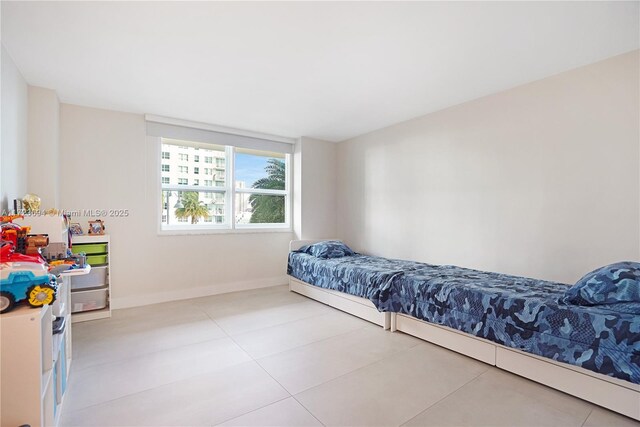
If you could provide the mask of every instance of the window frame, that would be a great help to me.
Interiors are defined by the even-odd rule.
[[[292,181],[293,175],[291,170],[293,155],[289,153],[284,153],[285,167],[285,190],[253,189],[252,188],[236,189],[235,172],[235,146],[224,146],[226,163],[224,172],[225,180],[225,187],[213,187],[173,184],[162,184],[161,170],[161,162],[166,159],[161,158],[163,138],[159,137],[153,137],[156,141],[156,148],[155,157],[157,165],[155,169],[158,175],[156,180],[158,192],[156,199],[157,212],[157,231],[159,235],[219,234],[244,233],[292,232],[292,218],[293,200]],[[216,224],[215,220],[210,223],[201,222],[196,225],[189,224],[171,225],[163,225],[162,218],[164,210],[161,201],[163,191],[180,192],[190,191],[212,193],[212,200],[216,200],[214,193],[224,193],[225,211],[225,222]],[[236,224],[235,215],[236,193],[242,193],[276,195],[282,195],[285,199],[285,222],[281,224]],[[167,201],[171,207],[171,202]]]
[[[247,230],[274,229],[286,229],[291,230],[291,210],[292,206],[291,199],[291,166],[291,154],[285,153],[285,190],[280,190],[245,188],[237,188],[235,178],[235,157],[236,151],[234,147],[233,153],[234,159],[234,166],[231,172],[232,176],[234,212],[233,222],[235,230]],[[267,223],[241,224],[235,224],[235,208],[236,194],[254,194],[271,195],[284,196],[285,200],[285,222],[282,224]]]

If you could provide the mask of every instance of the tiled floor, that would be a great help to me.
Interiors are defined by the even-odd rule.
[[[475,425],[498,426],[631,426],[640,424],[580,400],[406,335],[387,332],[376,326],[288,291],[285,286],[116,311],[111,319],[73,325],[73,365],[61,426],[197,425],[268,426],[370,425],[449,426]]]

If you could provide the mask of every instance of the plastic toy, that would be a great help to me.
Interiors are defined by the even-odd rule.
[[[33,255],[24,255],[15,252],[13,244],[9,242],[3,242],[0,251],[0,313],[8,312],[19,302],[25,300],[32,307],[40,307],[47,304],[52,304],[56,298],[57,286],[55,276],[49,274],[47,264],[39,254]]]
[[[24,208],[27,213],[35,213],[39,212],[41,204],[41,200],[39,196],[29,193],[24,196],[22,200]]]
[[[19,253],[26,253],[27,247],[27,236],[31,228],[28,226],[22,226],[13,223],[13,219],[24,218],[24,215],[9,215],[7,216],[0,216],[1,240],[10,242],[14,245],[15,251]]]
[[[24,215],[8,215],[6,216],[0,216],[0,222],[4,223],[7,222],[11,223],[14,219],[18,219],[19,218],[24,219]]]
[[[31,234],[27,236],[26,241],[26,245],[25,254],[28,255],[40,254],[40,248],[46,248],[49,244],[49,238],[47,234]]]
[[[9,215],[5,216],[0,216],[1,236],[2,240],[9,241],[16,245],[18,240],[18,233],[22,231],[22,227],[16,224],[12,224],[13,220],[20,218],[24,218],[24,215]]]

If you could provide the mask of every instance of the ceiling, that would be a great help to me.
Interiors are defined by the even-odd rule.
[[[2,2],[2,42],[29,84],[57,90],[61,102],[139,113],[148,113],[292,137],[305,136],[338,141],[637,48],[639,44],[639,2],[629,2],[273,2]]]

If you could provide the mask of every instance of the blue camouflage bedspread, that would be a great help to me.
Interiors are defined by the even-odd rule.
[[[454,266],[426,265],[421,269],[406,273],[393,282],[380,302],[378,309],[406,314],[419,319],[453,328],[506,346],[636,383],[640,383],[640,304],[632,303],[592,306],[569,305],[559,302],[570,285],[495,273],[478,271]]]
[[[356,254],[357,255],[335,258],[323,259],[303,253],[291,252],[289,255],[288,274],[302,281],[316,286],[341,292],[371,300],[379,310],[381,297],[386,295],[394,279],[408,271],[419,268],[424,265],[416,262],[396,260]]]
[[[360,255],[331,259],[319,259],[307,254],[291,253],[289,257],[288,274],[310,284],[370,299],[380,311],[403,313],[428,322],[442,325],[513,348],[635,383],[640,383],[640,303],[623,303],[587,307],[562,303],[561,299],[569,285],[496,273],[479,271],[453,266],[443,266]]]

